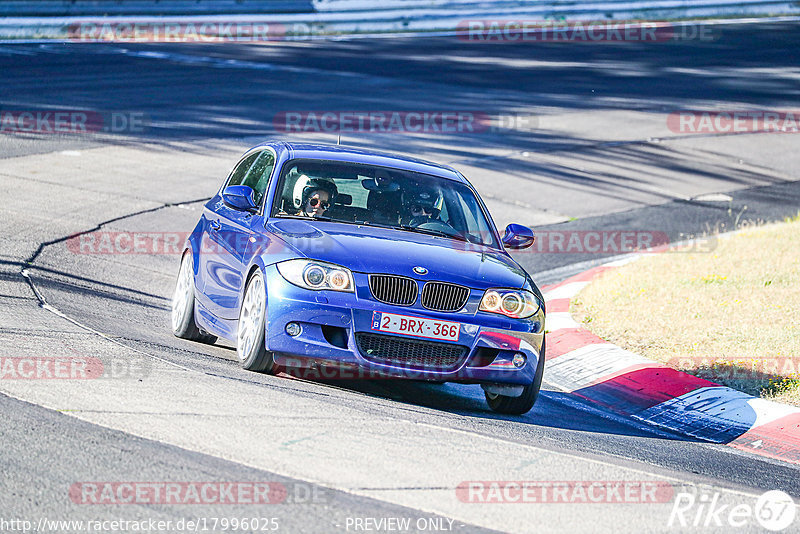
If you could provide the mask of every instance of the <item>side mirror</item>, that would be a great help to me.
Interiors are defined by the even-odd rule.
[[[222,194],[222,198],[224,203],[234,209],[241,211],[257,211],[257,206],[254,200],[254,191],[250,186],[237,185],[235,186],[229,186],[225,188]]]
[[[535,235],[532,229],[525,226],[517,224],[509,224],[506,228],[502,241],[505,247],[511,249],[522,249],[530,247],[535,241]]]

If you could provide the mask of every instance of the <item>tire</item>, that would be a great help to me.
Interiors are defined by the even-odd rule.
[[[187,251],[182,258],[171,307],[171,321],[173,334],[179,338],[211,344],[218,340],[215,336],[205,333],[198,328],[194,318],[195,290],[192,272],[192,253]]]
[[[516,415],[524,414],[532,409],[538,397],[540,390],[543,377],[545,357],[545,342],[543,341],[540,356],[533,382],[524,388],[522,394],[518,397],[511,397],[484,392],[487,403],[492,410],[501,414]]]
[[[272,354],[266,351],[265,346],[266,302],[266,293],[263,276],[260,270],[256,270],[248,280],[240,309],[237,331],[237,353],[241,366],[247,370],[268,373],[274,373],[276,366]]]

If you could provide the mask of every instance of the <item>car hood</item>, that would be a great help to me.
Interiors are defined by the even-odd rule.
[[[301,256],[342,265],[356,272],[395,274],[425,280],[435,280],[451,282],[473,288],[502,287],[522,288],[526,286],[527,275],[509,256],[498,250],[441,237],[387,228],[321,221],[309,222],[297,219],[271,220],[266,226],[266,230],[278,237]],[[415,265],[427,269],[428,273],[422,276],[413,271]]]

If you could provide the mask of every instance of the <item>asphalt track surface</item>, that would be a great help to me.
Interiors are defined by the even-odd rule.
[[[238,369],[231,347],[190,343],[171,337],[167,319],[178,256],[76,254],[63,238],[83,231],[188,231],[239,153],[260,139],[277,136],[272,119],[280,111],[469,110],[495,114],[536,116],[536,127],[475,134],[345,134],[346,143],[417,154],[461,168],[485,198],[498,225],[514,220],[547,231],[631,230],[660,232],[676,240],[752,220],[780,220],[800,207],[798,138],[792,134],[692,135],[669,131],[666,114],[685,109],[791,109],[800,94],[799,27],[795,24],[720,26],[713,40],[675,43],[557,44],[474,44],[443,37],[234,45],[90,44],[63,43],[0,45],[2,110],[76,109],[143,113],[148,119],[144,131],[81,135],[0,135],[4,235],[0,240],[0,348],[2,357],[91,355],[119,375],[97,380],[0,381],[1,450],[0,510],[4,519],[179,519],[189,517],[277,516],[284,532],[355,531],[353,518],[405,517],[462,531],[667,531],[672,504],[466,504],[457,500],[455,486],[466,480],[655,480],[723,496],[720,502],[752,504],[761,492],[777,488],[800,498],[797,467],[750,456],[722,446],[692,441],[603,412],[547,385],[531,414],[509,418],[488,412],[478,386],[362,381],[325,382],[259,375]],[[91,481],[209,481],[277,481],[301,493],[282,505],[89,505],[73,503],[67,492],[72,483]],[[619,253],[606,249],[600,253],[523,253],[516,257],[542,283],[556,282],[575,267]],[[731,199],[711,202],[700,195],[723,192]],[[307,133],[301,137],[331,141],[335,135]],[[738,531],[761,531],[753,520]]]

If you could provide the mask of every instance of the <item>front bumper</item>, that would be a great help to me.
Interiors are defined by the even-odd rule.
[[[369,292],[367,274],[353,273],[357,292],[311,291],[289,284],[272,264],[266,268],[268,302],[265,341],[267,350],[274,353],[276,363],[289,368],[315,370],[311,377],[353,379],[400,378],[520,386],[525,386],[534,381],[544,335],[544,312],[524,320],[514,320],[496,314],[476,312],[483,291],[473,290],[465,309],[454,313],[441,313],[425,309],[418,304],[409,307],[388,305],[374,300]],[[419,365],[415,363],[380,360],[362,352],[356,337],[362,340],[364,334],[388,336],[395,340],[431,343],[412,336],[372,331],[373,312],[384,312],[461,323],[458,341],[438,343],[464,347],[463,355],[453,365],[441,366]],[[286,333],[286,325],[292,321],[303,328],[299,335],[291,336]],[[516,353],[525,354],[526,362],[521,368],[511,361]]]

